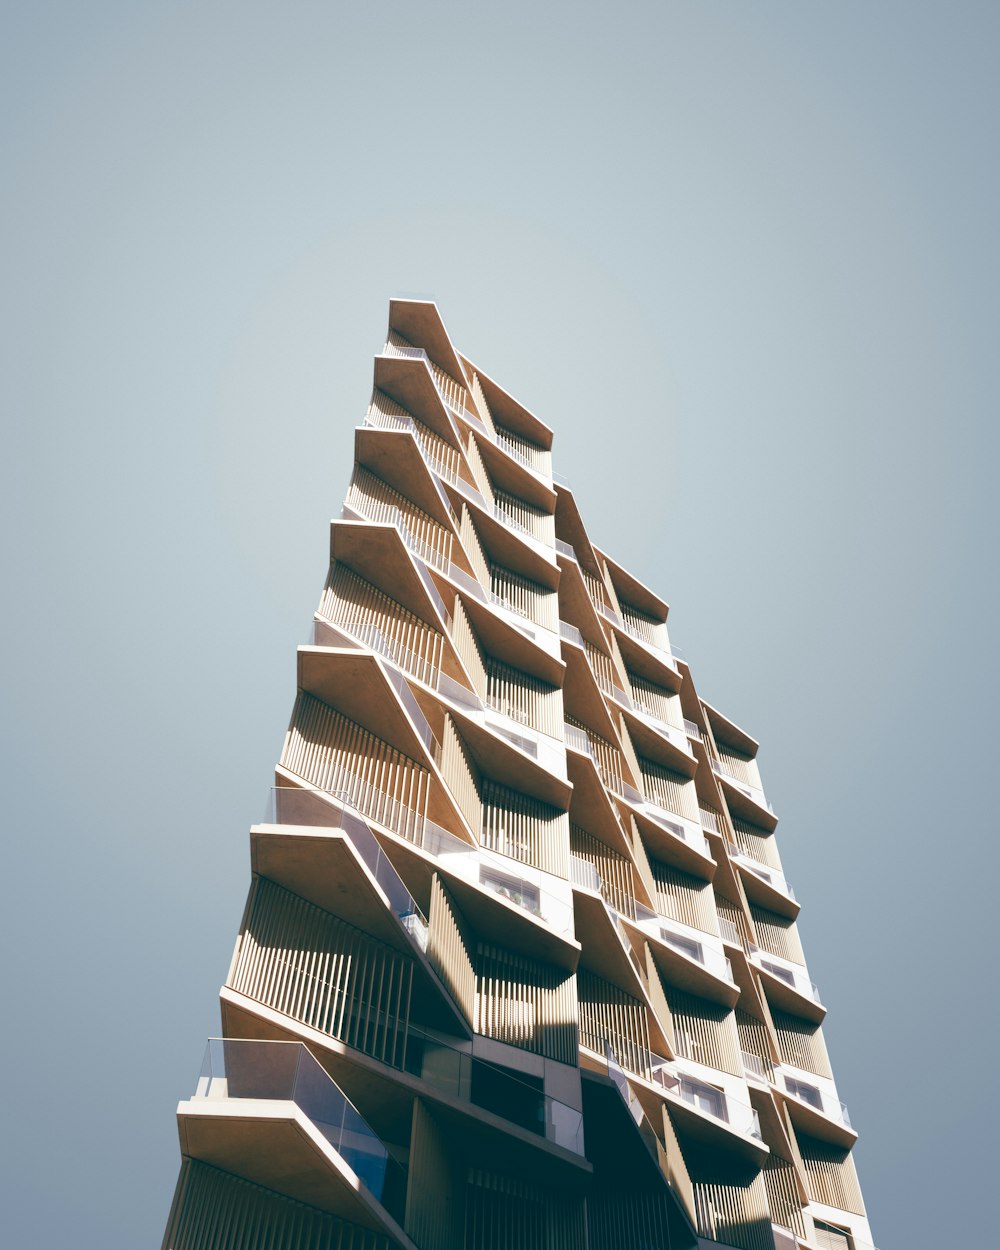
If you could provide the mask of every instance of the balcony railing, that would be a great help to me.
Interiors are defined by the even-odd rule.
[[[776,977],[805,997],[810,999],[819,1006],[823,1006],[819,990],[816,984],[801,970],[776,961],[776,959],[753,943],[746,943],[747,950],[752,960],[765,971]]]
[[[353,1171],[366,1190],[398,1219],[405,1201],[406,1172],[363,1117],[304,1044],[299,1042],[228,1039],[209,1039],[195,1099],[270,1100],[293,1102]]]
[[[722,777],[753,801],[775,816],[774,810],[761,789],[749,785],[741,779],[736,777],[734,773],[715,757],[710,757],[711,766],[714,773]]]
[[[799,1101],[809,1106],[853,1132],[848,1109],[844,1103],[812,1085],[799,1079],[784,1075],[784,1081],[786,1092]]]

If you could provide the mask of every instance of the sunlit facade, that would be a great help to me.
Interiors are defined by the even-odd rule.
[[[800,907],[780,867],[773,812],[758,774],[756,741],[697,692],[689,666],[670,648],[667,604],[589,539],[571,487],[552,474],[552,431],[453,346],[433,303],[391,301],[387,344],[375,361],[372,403],[355,436],[355,463],[341,516],[330,525],[330,565],[308,644],[298,648],[297,691],[265,822],[250,829],[251,887],[221,999],[222,1038],[211,1041],[194,1095],[178,1107],[182,1167],[163,1245],[168,1250],[410,1250],[682,1250],[718,1244],[749,1250],[866,1250],[872,1243],[851,1154],[856,1135],[840,1102],[823,1040],[824,1004],[808,973],[795,922]]]

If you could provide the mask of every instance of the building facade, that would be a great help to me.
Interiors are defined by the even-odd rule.
[[[838,1096],[823,1039],[824,1006],[807,970],[795,923],[800,906],[783,874],[752,737],[699,695],[688,667],[670,647],[666,603],[590,540],[571,488],[551,473],[552,431],[454,348],[433,303],[394,300],[343,512],[331,525],[330,566],[308,644],[298,648],[298,687],[265,822],[250,829],[251,888],[221,998],[222,1038],[210,1040],[195,1094],[178,1107],[182,1167],[163,1245],[172,1250],[676,1250],[719,1244],[746,1250],[864,1250],[872,1244],[851,1152],[856,1136]]]

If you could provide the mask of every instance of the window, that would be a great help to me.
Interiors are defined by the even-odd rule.
[[[722,1090],[684,1076],[680,1081],[679,1092],[683,1099],[697,1109],[722,1120],[728,1121],[725,1096]]]
[[[818,1087],[785,1075],[784,1081],[789,1093],[819,1110],[823,1109],[822,1097]]]
[[[480,871],[480,883],[502,897],[535,914],[540,915],[540,895],[537,887],[527,882],[483,866]]]
[[[818,1219],[814,1219],[816,1234],[816,1244],[819,1250],[855,1250],[855,1243],[848,1229],[839,1227]]]
[[[660,933],[663,941],[675,949],[700,963],[704,963],[704,954],[702,944],[694,940],[677,934],[665,928],[661,928]]]
[[[793,972],[776,964],[769,960],[761,959],[761,967],[782,980],[791,986],[795,987],[795,977]]]

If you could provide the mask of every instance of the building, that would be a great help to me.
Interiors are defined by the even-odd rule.
[[[298,690],[265,822],[250,829],[252,884],[221,1000],[223,1039],[211,1040],[194,1096],[178,1106],[182,1168],[163,1246],[171,1250],[409,1250],[680,1250],[717,1243],[748,1250],[871,1246],[851,1151],[856,1135],[838,1097],[821,1032],[825,1009],[807,970],[795,923],[799,905],[783,873],[751,736],[698,694],[689,668],[669,646],[666,603],[590,541],[571,489],[551,473],[552,431],[454,348],[433,303],[394,300],[343,513],[331,526],[330,565],[309,644],[298,648]]]

